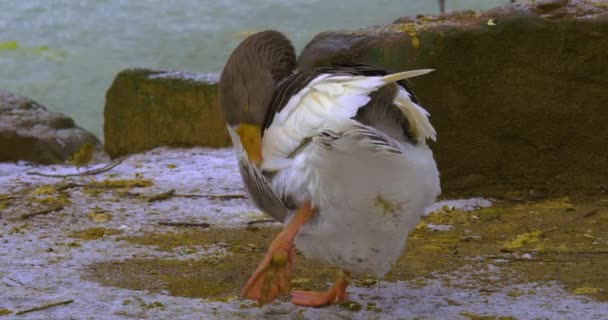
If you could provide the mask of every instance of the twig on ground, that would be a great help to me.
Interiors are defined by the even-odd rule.
[[[160,225],[167,226],[186,227],[199,227],[206,228],[210,227],[210,223],[197,223],[183,222],[163,221],[159,221],[158,224]]]
[[[62,191],[68,189],[75,188],[73,187],[77,187],[81,186],[77,184],[72,182],[69,182],[58,186],[57,189],[57,190]]]
[[[484,258],[487,260],[504,260],[504,263],[523,262],[529,262],[552,263],[559,263],[576,262],[579,260],[573,259],[555,259],[547,258],[543,259],[537,258],[529,258],[502,256],[485,256]],[[543,251],[543,255],[553,254],[560,255],[599,255],[608,254],[608,251],[571,251],[567,252],[555,251]]]
[[[263,220],[258,220],[250,221],[246,224],[249,226],[251,226],[256,224],[271,223],[278,222],[277,220],[271,219],[261,219]]]
[[[213,195],[205,194],[179,194],[174,192],[169,195],[172,197],[190,198],[193,199],[201,198],[216,199],[223,200],[242,199],[246,199],[246,195],[240,194]],[[135,197],[141,197],[149,199],[156,196],[147,196],[143,194],[139,193],[127,192],[124,196]],[[166,200],[164,199],[156,199],[152,201]],[[171,191],[170,189],[167,193]],[[176,190],[171,189],[174,191]],[[159,194],[162,195],[164,194]]]
[[[25,284],[24,283],[17,280],[11,277],[7,277],[5,278],[20,285],[21,286],[25,286]],[[11,285],[5,282],[5,284],[9,285],[10,286],[14,286],[12,285]]]
[[[39,311],[58,306],[70,304],[74,302],[74,300],[68,300],[59,302],[55,303],[52,303],[46,304],[42,306],[29,309],[17,312],[16,315],[21,315],[37,311]]]
[[[38,211],[24,214],[22,214],[20,218],[23,220],[28,219],[35,216],[48,214],[49,213],[61,210],[65,207],[63,205],[59,205],[59,206],[54,207]]]
[[[77,173],[69,174],[47,174],[39,172],[33,171],[27,172],[28,175],[33,175],[47,177],[57,178],[61,178],[75,176],[83,176],[94,175],[102,173],[108,171],[122,163],[126,156],[124,156],[115,160],[109,164],[101,168]]]
[[[148,202],[162,201],[167,199],[174,195],[175,191],[175,189],[171,189],[167,191],[153,196],[151,196],[148,198]]]
[[[245,199],[247,195],[241,194],[235,194],[215,195],[210,195],[200,194],[202,195],[194,194],[174,194],[173,196],[177,197],[192,198],[201,198],[218,199],[222,200],[241,199]]]

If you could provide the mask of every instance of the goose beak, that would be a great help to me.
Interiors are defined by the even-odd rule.
[[[240,123],[235,130],[239,137],[242,145],[247,155],[250,162],[253,163],[259,167],[262,163],[261,144],[261,128],[259,125],[255,125],[246,123]]]

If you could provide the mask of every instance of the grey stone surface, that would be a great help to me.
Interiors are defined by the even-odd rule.
[[[603,192],[608,179],[608,153],[605,148],[608,144],[608,53],[608,1],[547,0],[524,2],[497,8],[485,12],[463,11],[434,16],[401,17],[391,24],[350,31],[332,31],[319,34],[304,48],[298,62],[301,70],[338,61],[354,61],[376,65],[395,71],[425,68],[436,69],[434,73],[412,79],[413,89],[431,115],[431,120],[438,133],[438,142],[432,145],[441,174],[444,192],[498,194],[495,189],[533,188],[567,194]]]
[[[45,107],[26,97],[15,95],[6,91],[0,90],[0,162],[10,162],[24,160],[42,164],[53,164],[62,163],[67,160],[86,143],[90,143],[94,146],[95,154],[93,162],[103,160],[107,158],[103,152],[99,139],[92,134],[77,126],[71,118],[63,114],[49,111]]]

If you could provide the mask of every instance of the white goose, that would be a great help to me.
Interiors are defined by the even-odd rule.
[[[343,270],[334,285],[326,292],[292,291],[293,303],[306,306],[318,306],[345,301],[350,272],[384,276],[403,250],[408,233],[415,227],[426,206],[430,205],[440,193],[439,174],[431,151],[425,139],[435,140],[436,133],[428,119],[429,114],[421,108],[403,80],[432,70],[418,70],[390,74],[384,70],[364,65],[347,64],[301,72],[295,70],[296,58],[294,50],[288,39],[278,31],[264,31],[248,37],[233,51],[223,71],[220,82],[220,102],[235,149],[246,188],[259,208],[286,225],[272,242],[266,255],[243,289],[244,297],[256,300],[261,304],[271,302],[281,293],[287,293],[292,279],[295,245],[304,255]]]

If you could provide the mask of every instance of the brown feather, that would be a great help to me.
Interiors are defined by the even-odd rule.
[[[296,67],[296,59],[295,50],[289,40],[279,32],[271,30],[257,33],[243,40],[231,54],[220,77],[219,90],[219,99],[221,108],[228,123],[233,125],[244,122],[261,126],[264,122],[274,92],[279,82],[290,75]]]

